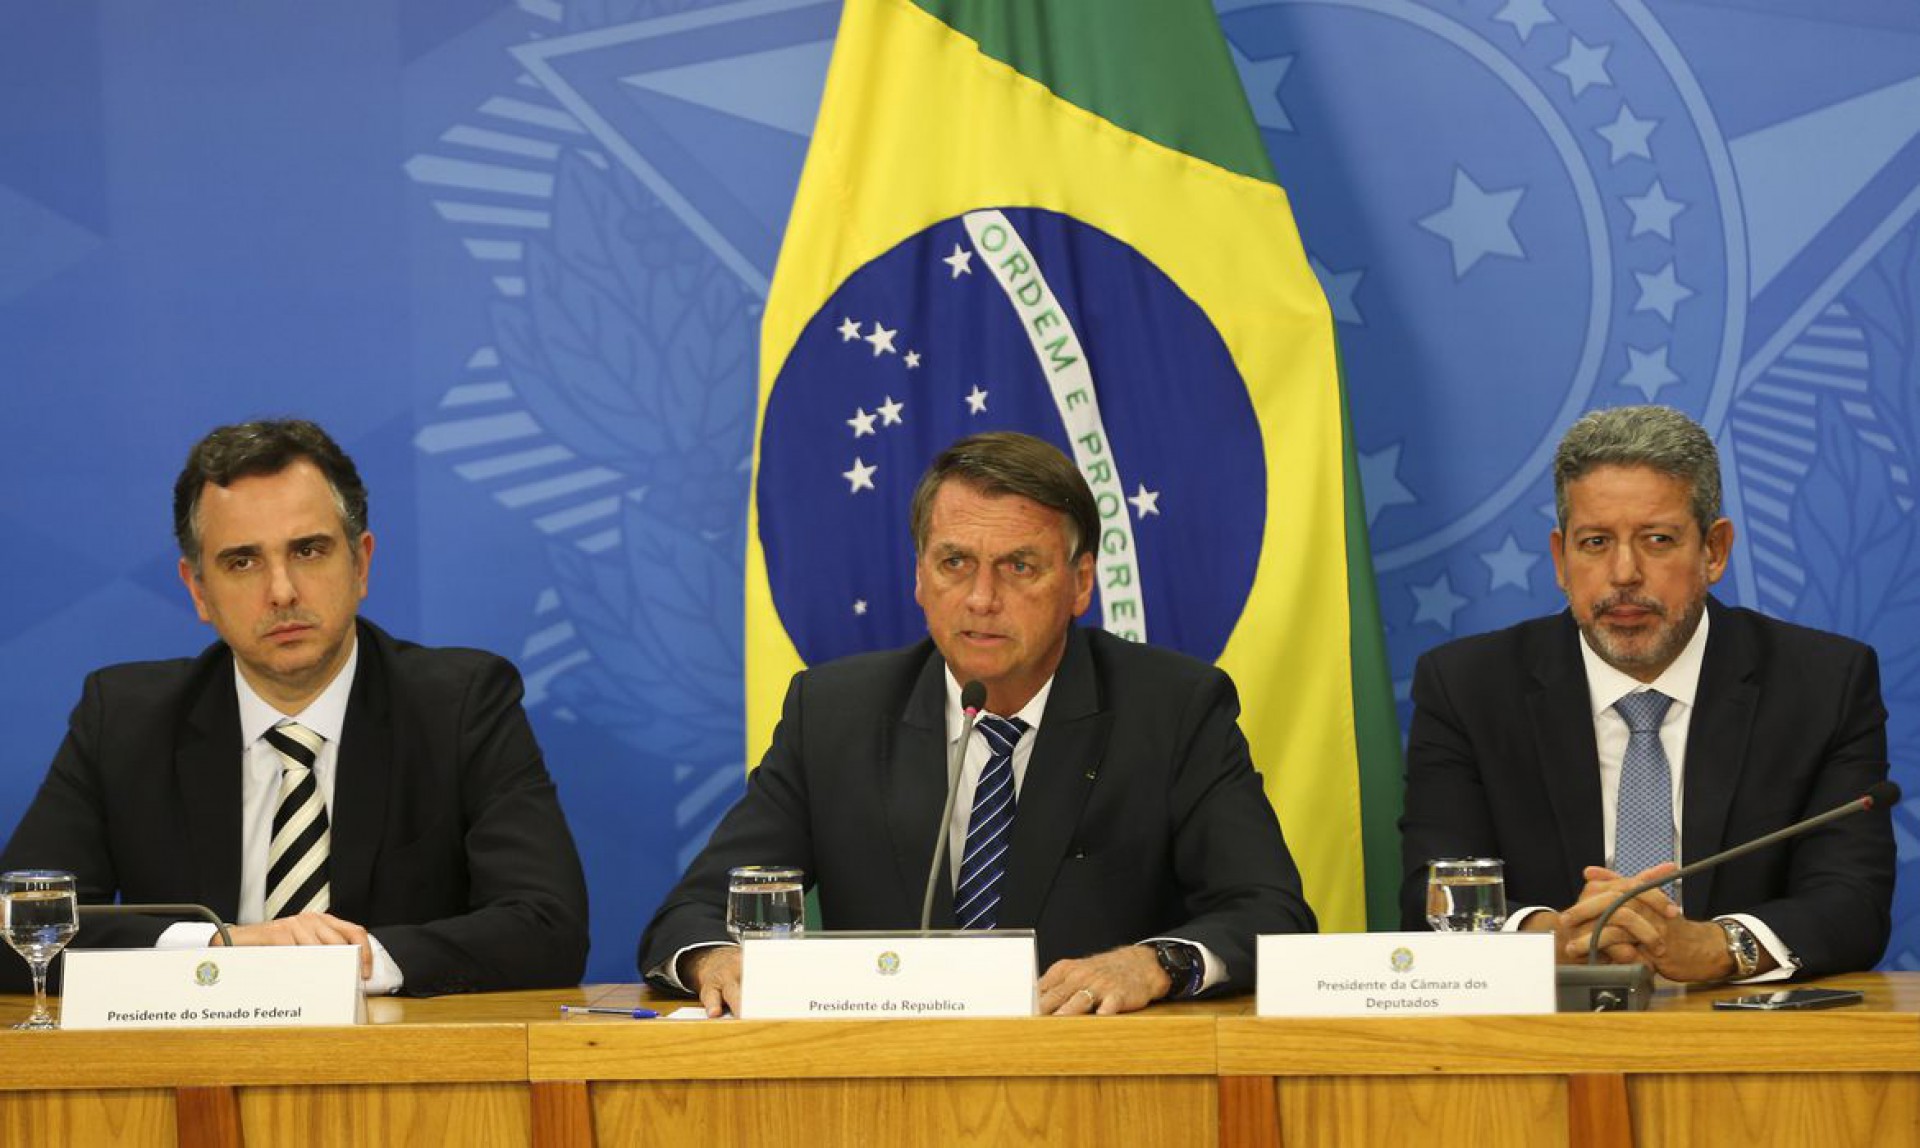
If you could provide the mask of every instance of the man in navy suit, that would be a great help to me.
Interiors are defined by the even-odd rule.
[[[1854,799],[1887,775],[1885,721],[1875,653],[1866,645],[1720,605],[1707,591],[1725,572],[1734,528],[1722,515],[1718,456],[1706,432],[1677,410],[1647,405],[1595,412],[1576,422],[1558,448],[1554,467],[1558,525],[1549,541],[1567,612],[1435,648],[1415,669],[1403,820],[1403,925],[1424,928],[1427,862],[1442,857],[1501,856],[1519,928],[1556,931],[1563,961],[1584,960],[1597,915],[1626,887]],[[1599,940],[1609,961],[1642,962],[1675,981],[1764,980],[1871,968],[1889,937],[1895,854],[1888,817],[1875,812],[1854,816],[1637,898],[1617,914]]]
[[[1030,435],[988,434],[961,440],[935,459],[914,495],[915,591],[930,638],[906,649],[842,658],[795,676],[769,749],[743,795],[654,917],[640,945],[640,968],[657,984],[698,994],[711,1015],[738,1005],[741,960],[723,928],[728,869],[747,864],[797,864],[816,884],[823,913],[832,929],[905,929],[917,926],[937,831],[955,843],[935,900],[935,926],[1033,928],[1044,973],[1038,985],[1043,1012],[1108,1014],[1138,1009],[1159,998],[1251,989],[1256,934],[1312,931],[1315,921],[1237,722],[1236,694],[1226,674],[1203,662],[1071,625],[1090,603],[1100,518],[1085,480],[1061,452]],[[948,754],[962,734],[960,691],[971,680],[985,684],[987,717],[1015,722],[1007,766],[1015,796],[998,877],[970,876],[964,854],[985,836],[969,822],[998,816],[992,770],[997,743],[978,731],[969,741],[952,823],[941,828]]]
[[[217,428],[193,448],[175,486],[174,515],[181,578],[199,614],[222,639],[196,658],[112,666],[90,675],[47,777],[0,858],[0,867],[72,870],[84,903],[202,903],[230,922],[235,945],[350,944],[360,946],[365,991],[421,994],[577,984],[588,951],[586,893],[580,863],[525,713],[519,676],[508,662],[482,651],[426,648],[394,639],[358,616],[374,551],[364,486],[351,460],[316,424],[287,419]],[[110,948],[210,944],[211,925],[119,916],[87,920],[76,943]]]

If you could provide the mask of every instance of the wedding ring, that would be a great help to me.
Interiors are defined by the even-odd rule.
[[[1086,997],[1090,1008],[1098,1006],[1098,1001],[1094,994],[1087,988],[1083,987],[1077,991],[1077,995],[1082,995]]]

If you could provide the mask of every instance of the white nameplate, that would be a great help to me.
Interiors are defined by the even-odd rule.
[[[749,939],[744,942],[740,1016],[750,1019],[791,1019],[814,1018],[863,1019],[1032,1016],[1036,1009],[1036,951],[1032,930],[1005,930],[989,932],[823,932],[790,939]]]
[[[1257,940],[1257,1015],[1264,1016],[1366,1017],[1548,1014],[1556,1010],[1553,936],[1549,933],[1456,934],[1410,932],[1260,936]]]
[[[360,988],[358,946],[286,946],[184,949],[90,949],[66,951],[60,1022],[65,1029],[350,1025],[364,1020],[364,1004]]]

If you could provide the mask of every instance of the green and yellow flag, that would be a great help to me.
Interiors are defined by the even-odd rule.
[[[767,744],[787,679],[806,663],[917,640],[925,631],[913,599],[907,500],[924,464],[948,442],[975,431],[1017,428],[1049,438],[1074,458],[1093,487],[1103,516],[1092,624],[1217,662],[1240,686],[1245,730],[1324,929],[1394,928],[1400,755],[1331,320],[1207,0],[847,0],[820,115],[764,316],[758,432],[746,578],[749,752]]]

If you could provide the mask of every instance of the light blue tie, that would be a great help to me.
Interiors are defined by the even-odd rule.
[[[1015,811],[1015,787],[1011,760],[1015,746],[1028,727],[1024,721],[982,713],[976,727],[988,744],[990,755],[976,785],[955,899],[955,916],[962,929],[990,929],[996,927],[1000,884]]]
[[[1674,860],[1675,829],[1673,811],[1671,768],[1658,734],[1672,699],[1656,691],[1646,691],[1622,697],[1613,706],[1628,723],[1630,735],[1622,766],[1617,799],[1614,871],[1629,877],[1660,863]]]

